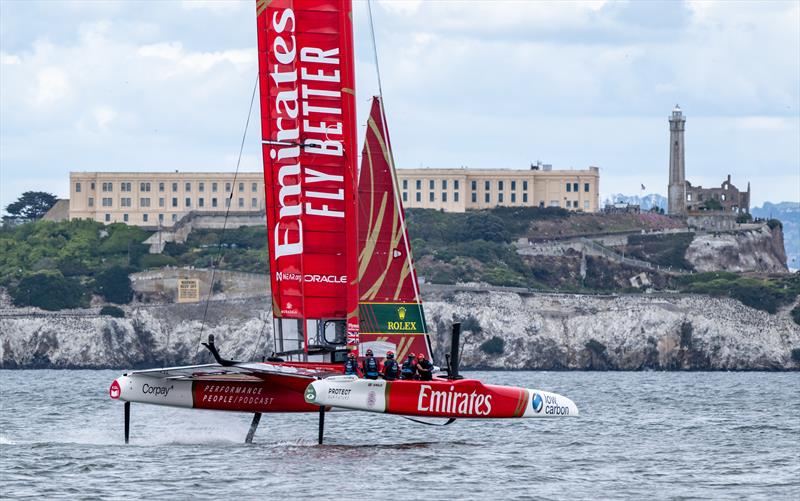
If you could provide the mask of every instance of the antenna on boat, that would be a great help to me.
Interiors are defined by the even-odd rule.
[[[424,312],[422,308],[422,302],[416,275],[416,271],[413,265],[412,254],[408,239],[408,233],[399,193],[399,185],[397,179],[392,147],[388,134],[385,106],[382,91],[382,85],[381,80],[371,4],[371,0],[367,0],[371,38],[373,50],[378,86],[382,128],[381,132],[385,140],[392,176],[393,190],[395,202],[395,206],[397,211],[401,229],[406,238],[402,239],[404,243],[405,251],[405,256],[411,276],[411,280],[420,317],[423,321],[422,324],[425,330],[425,340],[428,345],[428,349],[429,353],[433,353],[427,333],[427,326],[424,320]]]

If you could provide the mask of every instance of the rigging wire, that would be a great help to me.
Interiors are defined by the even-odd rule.
[[[424,320],[424,313],[422,307],[422,303],[417,280],[416,271],[413,265],[411,250],[408,239],[408,234],[401,202],[399,196],[399,186],[397,180],[392,146],[388,134],[385,106],[382,91],[382,87],[377,48],[371,4],[372,0],[367,0],[370,30],[378,87],[382,126],[382,132],[388,152],[388,156],[392,174],[392,180],[395,204],[404,238],[403,238],[407,262],[410,270],[412,284],[420,317],[423,321],[422,324],[426,331],[425,342],[432,357],[433,353],[429,338],[427,335],[427,326]]]
[[[258,86],[258,75],[256,75],[252,93],[247,117],[241,142],[232,184],[230,194],[227,200],[225,215],[222,230],[218,242],[216,259],[212,259],[211,279],[209,285],[209,290],[206,298],[197,348],[195,355],[195,360],[199,353],[207,318],[208,311],[217,267],[221,261],[223,252],[222,248],[229,215],[232,205],[232,201],[242,157],[252,112],[255,97]]]

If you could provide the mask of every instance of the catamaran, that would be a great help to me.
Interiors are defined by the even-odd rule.
[[[445,418],[447,424],[461,418],[511,418],[578,416],[577,406],[565,396],[540,390],[493,385],[460,376],[458,365],[460,325],[454,322],[449,357],[430,381],[367,379],[342,374],[348,353],[359,355],[369,349],[381,361],[392,351],[401,362],[408,353],[423,354],[429,361],[434,359],[401,202],[382,97],[372,99],[359,174],[357,149],[353,37],[350,0],[256,0],[263,165],[266,190],[274,352],[265,362],[241,362],[222,358],[212,336],[204,344],[217,363],[131,371],[111,382],[110,397],[124,402],[125,443],[129,442],[131,402],[178,407],[254,413],[245,442],[251,442],[263,413],[310,412],[319,413],[318,442],[323,442],[325,412],[343,409],[400,415],[431,425],[424,418]]]

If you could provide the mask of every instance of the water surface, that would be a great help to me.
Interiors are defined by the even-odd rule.
[[[0,495],[5,498],[245,498],[380,498],[415,489],[414,499],[624,499],[800,499],[800,373],[514,372],[470,373],[486,381],[554,391],[574,399],[583,414],[578,419],[459,421],[447,427],[424,427],[399,417],[353,412],[327,414],[325,446],[316,445],[317,415],[264,415],[253,445],[242,444],[252,415],[178,409],[132,404],[131,445],[123,445],[123,405],[108,398],[107,387],[120,371],[0,371]]]

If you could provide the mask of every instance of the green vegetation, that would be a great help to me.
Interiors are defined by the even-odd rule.
[[[772,218],[767,221],[767,224],[770,229],[773,230],[777,228],[783,229],[783,225],[781,221],[777,219]]]
[[[737,223],[741,224],[748,223],[752,222],[753,218],[751,214],[747,213],[742,213],[737,216],[736,221]]]
[[[659,234],[655,235],[641,234],[628,236],[627,240],[626,253],[630,256],[642,260],[651,262],[660,266],[691,270],[693,266],[684,259],[686,252],[694,237],[693,233],[678,233],[676,234]]]
[[[133,299],[133,291],[130,280],[128,275],[131,270],[119,266],[115,266],[98,273],[94,281],[93,288],[94,292],[104,297],[107,301],[119,304],[127,304]]]
[[[800,306],[795,306],[791,311],[791,316],[793,320],[796,324],[800,325]]]
[[[117,318],[124,318],[125,314],[124,310],[116,306],[110,305],[106,305],[108,306],[103,306],[99,312],[101,316],[109,316]]]
[[[676,282],[682,292],[700,293],[715,296],[728,296],[736,299],[748,306],[774,314],[780,306],[792,303],[800,293],[800,274],[796,273],[787,277],[763,279],[751,278],[728,272],[711,272],[677,277]]]
[[[702,208],[703,210],[714,211],[718,211],[723,210],[722,204],[716,199],[712,198],[703,203]]]
[[[796,363],[800,364],[800,348],[795,348],[791,350],[791,359]]]
[[[15,306],[33,306],[52,311],[68,308],[76,308],[87,307],[89,303],[87,288],[77,280],[72,278],[65,278],[59,271],[37,272],[26,276],[13,286],[9,288],[9,293]]]
[[[192,266],[204,268],[211,267],[214,262],[219,269],[259,273],[265,273],[268,269],[269,263],[267,245],[267,239],[264,228],[260,226],[249,227],[229,228],[224,231],[206,229],[194,230],[189,236],[185,244],[167,243],[164,252],[165,256],[173,259],[167,264],[179,266]]]
[[[557,208],[497,208],[492,210],[449,213],[426,209],[416,209],[407,211],[408,230],[420,274],[433,283],[449,283],[479,281],[501,286],[535,286],[536,282],[531,269],[518,254],[510,242],[526,235],[532,221],[559,219],[569,216],[569,211]]]
[[[39,192],[29,191],[23,193],[18,200],[5,207],[5,211],[11,216],[9,219],[18,219],[37,220],[46,214],[49,209],[53,207],[57,200],[56,196],[52,194],[44,192]]]
[[[504,341],[501,337],[494,336],[481,344],[480,347],[481,351],[489,355],[502,355],[504,351]]]

